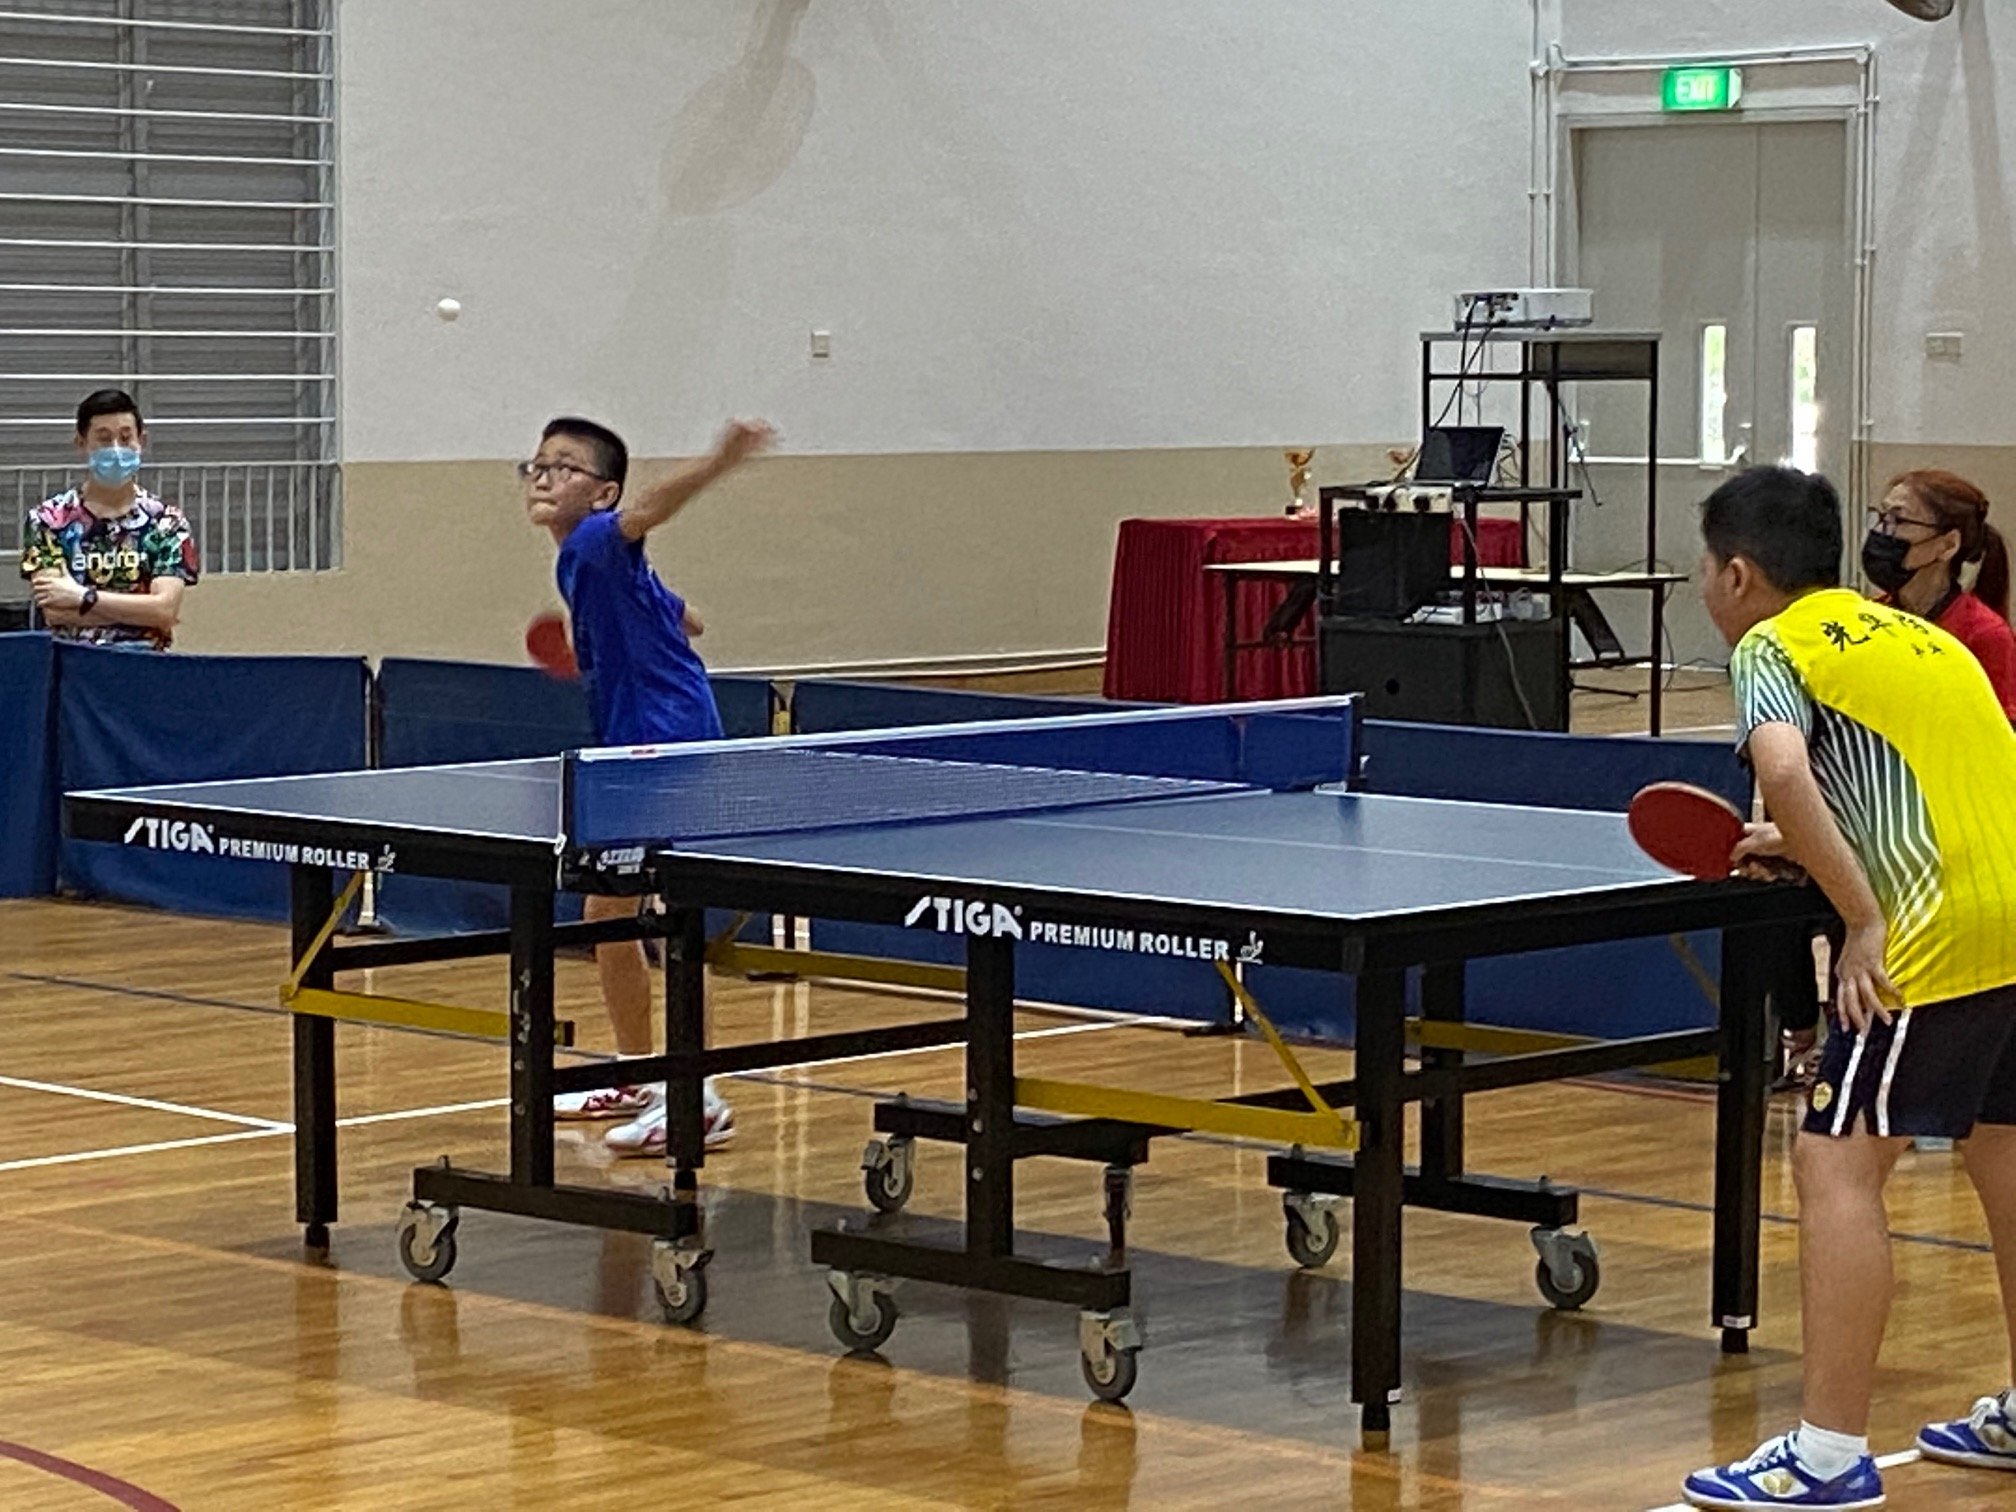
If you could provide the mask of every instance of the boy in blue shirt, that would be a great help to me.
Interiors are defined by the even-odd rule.
[[[662,583],[645,556],[643,540],[702,491],[770,444],[774,432],[761,421],[730,421],[710,454],[683,465],[626,501],[627,447],[614,432],[589,420],[561,416],[545,426],[535,458],[520,466],[529,520],[550,532],[559,548],[556,577],[570,615],[575,653],[602,744],[626,746],[717,739],[723,732],[705,668],[691,642],[704,628],[682,599]],[[614,1088],[556,1098],[556,1118],[586,1120],[627,1119],[604,1137],[609,1149],[622,1155],[663,1155],[666,1145],[665,1094],[661,1086]],[[618,1056],[648,1056],[653,1052],[651,978],[640,941],[600,945],[595,953]],[[709,1148],[733,1136],[732,1111],[708,1082],[704,1126]],[[589,921],[634,913],[635,899],[588,897],[583,910]]]

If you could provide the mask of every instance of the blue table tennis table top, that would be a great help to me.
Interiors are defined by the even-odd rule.
[[[1230,715],[1211,710],[719,744],[654,753],[583,753],[575,757],[250,780],[76,795],[124,813],[189,816],[235,834],[314,833],[341,842],[397,844],[402,833],[571,851],[643,846],[667,868],[727,864],[978,889],[1005,888],[1334,919],[1364,919],[1687,883],[1639,852],[1620,815],[1345,792],[1350,743],[1323,724],[1341,701],[1319,700]],[[1106,758],[1084,744],[1124,732]],[[1309,761],[1336,745],[1333,770]],[[1058,766],[1029,767],[1032,753]]]
[[[1231,793],[1028,814],[695,842],[670,848],[671,856],[820,871],[851,872],[950,887],[1039,889],[1102,899],[1124,899],[1338,919],[1360,919],[1656,885],[1680,880],[1637,850],[1620,816],[1333,791]]]

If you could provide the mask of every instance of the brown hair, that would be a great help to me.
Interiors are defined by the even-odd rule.
[[[1894,478],[1885,491],[1902,489],[1931,514],[1941,531],[1957,532],[1961,546],[1951,565],[1956,584],[1961,565],[1979,563],[1973,593],[2005,620],[2009,618],[2010,571],[2007,546],[2001,534],[1987,520],[1989,500],[1976,485],[1944,470],[1915,470]]]

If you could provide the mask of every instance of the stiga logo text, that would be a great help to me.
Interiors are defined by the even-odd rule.
[[[172,821],[143,817],[135,820],[124,836],[124,842],[129,845],[138,844],[155,849],[197,854],[216,854],[217,848],[213,834],[207,826],[185,821]]]
[[[1001,905],[939,897],[924,897],[911,907],[904,921],[906,927],[924,925],[944,933],[1024,939],[1025,933],[1018,912]]]
[[[136,818],[122,837],[125,844],[192,855],[214,855],[227,858],[326,867],[334,870],[392,872],[397,854],[389,845],[375,856],[369,852],[218,836],[210,826],[195,822],[144,817]]]
[[[947,897],[927,896],[918,900],[905,915],[905,926],[932,929],[939,933],[1025,940],[1031,943],[1213,962],[1259,964],[1266,946],[1257,933],[1249,932],[1244,942],[1215,937],[1155,932],[1114,925],[1067,924],[1026,918],[1023,911],[1002,905]]]

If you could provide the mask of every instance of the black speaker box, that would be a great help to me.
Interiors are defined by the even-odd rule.
[[[1367,718],[1557,731],[1569,728],[1562,619],[1508,620],[1473,624],[1407,623],[1352,617],[1329,617],[1321,625],[1321,663],[1325,693],[1362,693]]]

